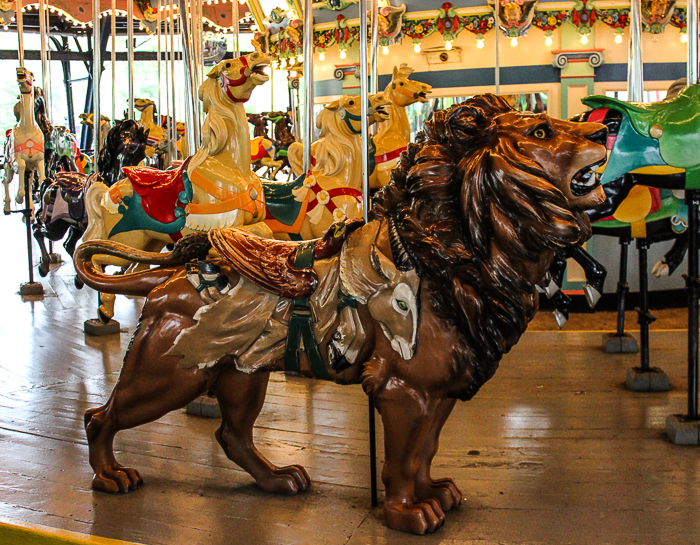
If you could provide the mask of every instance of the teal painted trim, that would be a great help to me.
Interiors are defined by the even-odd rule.
[[[149,230],[170,235],[180,232],[185,226],[186,222],[186,214],[184,210],[178,207],[175,208],[175,215],[179,217],[171,223],[162,223],[148,216],[144,210],[141,203],[141,198],[135,191],[132,197],[124,197],[123,202],[125,203],[119,206],[118,211],[123,216],[109,233],[109,238],[120,233],[136,230]]]

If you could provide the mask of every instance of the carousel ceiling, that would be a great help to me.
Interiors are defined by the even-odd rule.
[[[379,0],[379,46],[386,47],[409,38],[418,48],[422,39],[436,33],[441,35],[447,47],[462,32],[472,33],[480,41],[486,33],[499,29],[503,35],[512,38],[524,36],[534,27],[548,36],[565,23],[573,25],[583,37],[596,25],[606,25],[620,35],[629,24],[629,2],[617,0],[583,0],[564,2],[539,2],[535,0],[498,0],[498,24],[496,24],[496,0],[454,0],[455,4],[438,0]],[[230,32],[237,17],[242,31],[255,31],[257,45],[277,59],[297,57],[302,49],[301,0],[239,0],[196,0],[202,4],[204,31]],[[343,51],[359,40],[358,0],[322,0],[313,3],[314,46],[317,51],[336,46]],[[51,31],[86,31],[93,25],[92,0],[46,0],[50,13]],[[661,34],[669,24],[686,32],[685,7],[677,0],[641,0],[643,29],[647,32]],[[179,0],[134,0],[133,15],[142,32],[155,32],[159,19],[166,22],[172,14],[179,15]],[[25,14],[25,31],[38,30],[39,3],[35,1],[20,3]],[[0,24],[4,23],[6,29],[15,26],[16,0],[0,0]],[[121,22],[117,32],[126,28],[127,0],[116,0],[117,15]],[[100,0],[101,16],[110,16],[112,0]]]

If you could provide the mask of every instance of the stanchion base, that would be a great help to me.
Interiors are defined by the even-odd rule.
[[[696,446],[700,445],[700,421],[696,419],[689,419],[684,415],[669,415],[666,419],[666,431],[667,435],[672,442],[677,445],[692,445]]]
[[[644,371],[639,367],[627,368],[626,379],[626,385],[629,390],[640,392],[662,392],[670,390],[670,380],[667,374],[657,367],[651,367],[648,371]]]
[[[107,324],[96,318],[84,321],[84,333],[95,336],[101,336],[115,334],[119,334],[121,330],[120,323],[115,320],[111,320]]]
[[[44,289],[42,284],[38,282],[28,282],[20,284],[20,288],[19,292],[21,296],[39,296],[44,295]]]
[[[217,399],[214,397],[209,396],[205,394],[201,396],[186,406],[186,413],[191,415],[204,417],[207,418],[220,418],[222,415]]]
[[[602,344],[603,348],[606,353],[637,353],[639,349],[637,340],[631,335],[626,333],[620,336],[615,333],[607,333],[602,335]]]
[[[49,254],[51,264],[57,264],[62,263],[62,258],[60,254],[54,253],[50,253],[52,254]]]

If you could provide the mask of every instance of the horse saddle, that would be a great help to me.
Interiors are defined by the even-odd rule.
[[[296,300],[308,298],[315,290],[318,284],[318,277],[312,267],[314,260],[329,258],[339,253],[347,237],[364,223],[360,218],[334,224],[321,239],[299,242],[282,241],[273,239],[264,239],[245,231],[233,228],[216,229],[209,232],[209,239],[215,249],[226,263],[245,278],[266,290],[279,296]]]
[[[89,175],[78,172],[59,172],[54,175],[55,183],[59,189],[61,198],[67,203],[69,217],[75,221],[82,221],[86,213],[84,198],[84,192],[86,184]]]
[[[162,171],[154,168],[141,166],[123,167],[122,170],[131,182],[135,193],[139,195],[143,209],[149,217],[161,223],[166,224],[172,223],[179,217],[176,213],[176,207],[184,207],[188,200],[183,176],[187,168],[188,160],[175,170],[168,170]]]

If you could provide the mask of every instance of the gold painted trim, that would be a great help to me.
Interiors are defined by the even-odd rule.
[[[138,543],[93,536],[69,531],[2,517],[0,517],[0,543],[16,545],[143,545]]]
[[[259,32],[263,32],[265,29],[265,25],[262,23],[266,16],[260,4],[259,0],[246,0],[249,7],[259,31]]]

